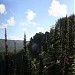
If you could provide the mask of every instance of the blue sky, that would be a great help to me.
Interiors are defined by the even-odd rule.
[[[68,16],[74,13],[75,11],[75,5],[74,7],[75,0],[0,0],[0,39],[3,38],[4,38],[4,30],[5,26],[7,29],[7,33],[8,37],[7,38],[12,40],[13,38],[14,40],[19,39],[17,40],[23,39],[24,33],[25,31],[27,38],[28,41],[32,36],[35,35],[35,33],[49,31],[52,26],[54,25],[58,18],[63,17],[65,17],[67,13]]]

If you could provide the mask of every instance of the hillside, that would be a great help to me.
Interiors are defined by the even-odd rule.
[[[8,50],[11,51],[15,50],[14,49],[14,42],[16,42],[16,50],[18,51],[22,49],[23,49],[23,40],[8,40],[7,42],[8,46]],[[0,39],[0,52],[4,52],[5,50],[5,40],[4,39]]]

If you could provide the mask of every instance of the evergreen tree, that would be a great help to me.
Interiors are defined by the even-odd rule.
[[[57,60],[61,61],[60,60],[61,50],[62,50],[61,45],[61,40],[60,29],[60,25],[58,21],[55,26],[55,27],[54,31],[55,29],[54,36],[54,45],[53,45],[55,53],[54,51],[54,60],[56,64]]]
[[[14,64],[13,62],[14,70],[13,75],[17,75],[16,72],[17,68],[16,64],[17,66],[16,57],[16,42],[14,42]]]
[[[5,52],[6,50],[5,55],[5,75],[9,75],[9,71],[8,60],[8,49],[7,40],[7,36],[6,27],[5,29]]]
[[[31,69],[30,71],[31,68],[30,67],[29,55],[26,42],[26,34],[24,34],[24,44],[23,57],[23,67],[24,65],[23,70],[23,75],[31,75],[31,71],[30,73]]]
[[[62,35],[61,39],[62,37],[62,56],[61,60],[62,58],[61,63],[62,67],[61,72],[62,70],[62,75],[66,75],[68,73],[69,65],[69,29],[68,20],[67,16],[62,20],[64,20],[63,23]]]
[[[43,47],[41,45],[41,48],[39,56],[39,75],[43,75],[43,71],[44,67],[43,62]]]
[[[74,21],[75,15],[74,14],[72,15],[68,18],[69,26],[69,52],[70,62],[70,66],[68,74],[70,75],[74,75],[75,73],[74,74],[75,61],[75,19]]]
[[[54,32],[55,32],[53,27],[50,31],[50,47],[47,57],[48,69],[48,75],[52,74],[51,75],[53,74],[54,75],[53,72],[54,74],[52,67],[54,64],[54,52],[55,54],[54,47]]]
[[[54,35],[50,37],[50,50],[49,50],[49,59],[50,61],[49,61],[50,63],[49,63],[49,74],[54,75],[56,74],[56,75],[59,75],[60,74],[60,59],[61,59],[60,56],[61,56],[61,42],[60,42],[60,26],[58,22],[56,23],[56,25],[55,25],[55,29],[53,29],[53,32],[52,31],[50,31],[50,35]],[[51,32],[52,32],[52,33]]]
[[[13,54],[9,52],[8,54],[8,50],[7,40],[7,36],[6,27],[5,29],[5,52],[6,50],[5,55],[5,75],[14,75],[14,70],[13,72],[14,69],[13,64],[14,60],[13,62],[13,56],[12,58]]]

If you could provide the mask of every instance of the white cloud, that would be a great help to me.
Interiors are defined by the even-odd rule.
[[[7,20],[7,24],[10,26],[11,26],[15,25],[16,21],[15,22],[14,17],[10,17],[10,18],[11,19]]]
[[[67,13],[67,9],[68,10],[66,5],[64,4],[60,4],[60,2],[56,0],[53,0],[50,7],[49,8],[48,12],[50,13],[48,14],[56,17],[65,17]]]
[[[19,23],[20,26],[25,27],[32,25],[33,26],[34,25],[35,27],[36,23],[33,21],[36,16],[36,12],[35,14],[32,10],[28,9],[26,13],[25,11],[25,15],[26,21],[22,22]]]
[[[45,32],[43,28],[39,26],[38,28],[37,26],[37,32],[43,32],[44,33]]]
[[[19,24],[22,28],[23,31],[27,31],[26,28],[26,27],[31,26],[36,26],[40,24],[38,24],[33,21],[36,16],[36,12],[35,14],[32,10],[28,9],[26,13],[25,11],[25,15],[26,21],[22,22],[19,23]]]
[[[25,13],[27,20],[28,21],[32,21],[36,16],[36,12],[35,14],[32,10],[28,9],[27,13],[26,11]]]
[[[23,40],[23,39],[13,35],[11,36],[9,36],[8,39],[11,40]]]
[[[0,14],[3,14],[6,10],[5,5],[4,4],[0,4]]]
[[[14,26],[16,22],[14,18],[15,17],[10,17],[10,19],[9,19],[4,23],[1,24],[0,28],[7,28],[9,26]]]

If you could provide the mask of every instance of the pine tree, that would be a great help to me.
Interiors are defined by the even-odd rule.
[[[50,63],[49,64],[49,68],[48,71],[49,69],[49,74],[56,75],[54,74],[59,75],[60,73],[60,61],[61,57],[60,59],[61,53],[61,44],[60,40],[61,42],[60,31],[60,27],[59,22],[57,22],[54,29],[52,30],[54,31],[50,31],[50,35],[53,35],[51,36],[50,37],[50,48],[48,56],[49,55],[48,57],[50,58],[48,58]]]
[[[9,71],[8,64],[8,49],[7,40],[7,36],[6,27],[5,30],[5,52],[6,50],[5,55],[5,74],[8,75],[9,75]]]
[[[48,75],[51,75],[49,74],[54,75],[55,73],[53,72],[54,70],[53,71],[54,67],[53,69],[54,61],[54,53],[55,55],[54,46],[54,39],[55,41],[54,37],[54,33],[55,31],[53,27],[50,32],[50,47],[49,51],[47,55],[47,59],[48,71]]]
[[[60,25],[58,21],[55,26],[55,27],[54,31],[55,29],[54,36],[54,47],[53,45],[55,53],[54,56],[54,60],[56,63],[58,59],[60,62],[61,49],[62,51],[61,46],[61,40],[60,29]]]
[[[14,70],[13,75],[17,75],[16,72],[17,68],[16,64],[17,66],[16,57],[16,42],[14,42],[14,63],[13,61]]]
[[[61,63],[62,67],[61,72],[62,70],[62,75],[66,75],[68,73],[69,67],[69,28],[67,15],[64,19],[63,17],[63,22],[62,35],[61,33],[62,37],[61,35],[62,41],[61,40],[62,44],[62,55],[61,60],[62,58]]]
[[[14,54],[8,53],[8,49],[7,40],[7,36],[6,27],[5,29],[5,52],[6,50],[5,55],[5,75],[13,75],[13,68],[12,64],[13,66],[13,62],[12,55]]]
[[[43,47],[41,45],[41,48],[39,56],[40,60],[39,58],[39,75],[43,75],[43,71],[44,67],[43,62]]]
[[[26,42],[26,34],[24,34],[24,44],[23,57],[23,67],[24,65],[23,70],[23,75],[31,75],[31,71],[30,73],[31,70],[30,63],[29,59],[30,61],[29,56],[29,55]]]
[[[75,69],[75,18],[74,14],[72,15],[68,18],[69,26],[69,50],[70,48],[69,52],[70,62],[70,67],[68,73],[70,75],[74,75],[75,73],[74,69],[75,71],[74,67]]]

